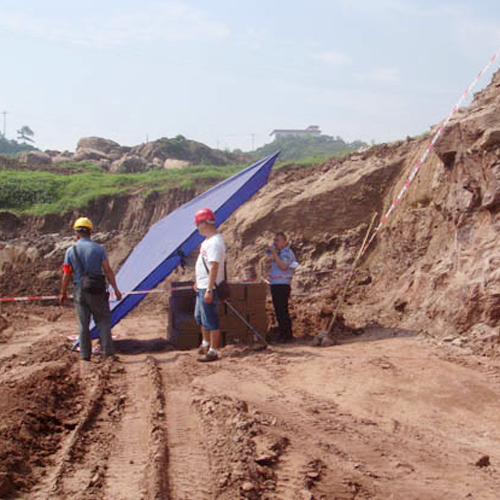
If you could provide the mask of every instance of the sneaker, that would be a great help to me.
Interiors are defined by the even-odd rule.
[[[209,346],[206,346],[200,345],[198,349],[198,354],[201,356],[206,355],[209,349]]]
[[[217,353],[210,353],[208,352],[204,355],[199,357],[198,360],[200,362],[210,362],[215,361],[219,358],[218,357]]]

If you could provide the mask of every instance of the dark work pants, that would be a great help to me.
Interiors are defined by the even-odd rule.
[[[90,321],[92,315],[100,335],[101,345],[104,356],[108,356],[114,353],[111,334],[111,315],[109,305],[108,293],[95,295],[82,291],[80,287],[76,286],[74,290],[74,302],[79,324],[79,332],[80,356],[84,359],[89,359],[91,355],[91,348]]]
[[[293,338],[292,333],[292,327],[288,309],[288,305],[291,289],[290,285],[282,284],[278,284],[274,285],[271,285],[271,293],[276,316],[279,327],[279,340],[290,340]]]

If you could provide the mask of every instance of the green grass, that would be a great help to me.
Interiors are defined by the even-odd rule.
[[[69,162],[53,166],[59,172],[15,170],[8,167],[0,171],[0,210],[9,211],[19,214],[25,214],[38,216],[55,213],[60,214],[67,211],[86,207],[92,201],[101,197],[118,195],[133,191],[146,197],[155,192],[163,193],[173,189],[195,190],[202,191],[233,175],[246,166],[240,165],[218,166],[197,165],[179,169],[165,170],[151,170],[143,173],[129,174],[109,173],[90,163],[73,163]],[[276,163],[275,171],[290,164],[308,167],[323,163],[333,156],[342,156],[342,153],[323,157],[316,156]]]
[[[154,192],[163,192],[173,189],[192,189],[198,186],[205,188],[229,177],[244,167],[240,165],[222,166],[207,166],[201,165],[172,170],[156,170],[135,174],[113,174],[86,167],[81,167],[85,171],[67,175],[68,164],[62,168],[67,174],[49,172],[4,170],[0,172],[0,210],[5,210],[20,214],[43,215],[54,213],[63,213],[69,210],[85,207],[93,200],[105,196],[116,195],[138,189],[145,197]],[[77,164],[76,169],[81,168]]]

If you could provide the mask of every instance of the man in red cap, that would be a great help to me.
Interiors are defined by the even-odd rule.
[[[217,351],[220,341],[219,317],[217,309],[219,300],[215,286],[225,280],[225,263],[226,247],[223,237],[217,231],[215,224],[215,214],[208,208],[202,208],[196,212],[195,220],[198,230],[206,239],[202,242],[195,269],[196,277],[195,288],[197,292],[197,297],[195,311],[195,319],[201,327],[203,339],[199,351],[200,356],[198,360],[202,362],[210,362],[218,359]]]

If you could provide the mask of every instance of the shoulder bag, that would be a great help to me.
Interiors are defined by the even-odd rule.
[[[101,274],[89,273],[85,272],[80,258],[76,248],[76,244],[73,247],[75,257],[77,261],[80,268],[81,274],[81,287],[83,291],[89,293],[93,295],[101,295],[106,293],[107,289],[106,285],[105,276]]]
[[[230,291],[229,286],[227,282],[227,273],[226,264],[224,261],[224,280],[220,284],[216,284],[215,287],[218,297],[222,302],[226,301],[230,296]],[[208,275],[209,275],[209,269],[207,265],[203,256],[202,255],[202,260]]]

